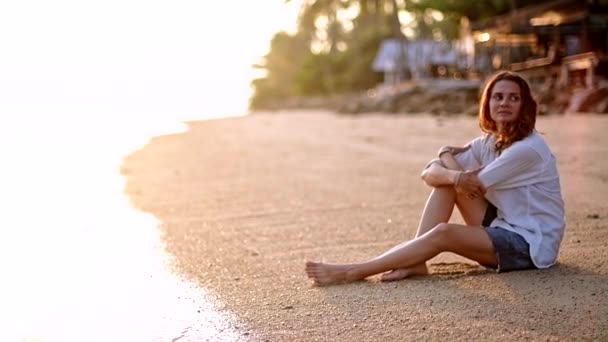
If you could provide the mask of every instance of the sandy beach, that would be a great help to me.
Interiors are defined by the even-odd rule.
[[[188,132],[154,137],[146,146],[126,157],[120,171],[127,179],[125,191],[136,208],[156,216],[167,251],[175,257],[175,271],[209,290],[218,299],[218,308],[239,318],[233,327],[244,341],[418,341],[422,340],[501,341],[525,340],[544,341],[588,341],[608,340],[608,153],[608,115],[540,116],[537,125],[557,157],[566,209],[567,228],[557,266],[545,271],[534,270],[497,274],[461,257],[445,253],[430,261],[431,276],[383,284],[373,278],[352,284],[324,287],[312,287],[304,272],[304,261],[355,262],[374,256],[415,235],[420,213],[430,190],[418,177],[422,168],[443,144],[463,144],[480,134],[476,118],[464,116],[442,117],[426,115],[379,115],[349,116],[323,112],[258,113],[244,117],[190,122]]]

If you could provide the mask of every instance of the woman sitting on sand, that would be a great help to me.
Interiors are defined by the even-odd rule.
[[[424,208],[415,239],[399,244],[381,255],[360,263],[338,264],[306,262],[306,274],[318,285],[360,280],[383,272],[382,281],[392,281],[429,273],[425,262],[442,252],[453,252],[501,272],[514,270],[550,267],[555,263],[565,227],[563,202],[555,159],[545,141],[535,130],[537,105],[531,94],[529,85],[520,75],[504,71],[496,74],[488,80],[482,93],[479,115],[479,123],[484,135],[473,140],[463,148],[445,146],[439,149],[438,158],[430,162],[422,173],[422,180],[433,189]],[[455,205],[458,209],[467,225],[448,223]]]

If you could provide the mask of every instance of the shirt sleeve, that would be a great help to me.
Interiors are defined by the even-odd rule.
[[[471,170],[479,168],[481,166],[479,154],[480,148],[480,144],[484,144],[483,143],[480,138],[476,138],[467,144],[471,146],[468,150],[454,156],[455,159],[460,165],[464,170]]]
[[[533,148],[525,144],[515,144],[508,148],[496,159],[482,169],[478,176],[481,182],[486,188],[499,189],[507,189],[531,184],[539,177],[538,166],[541,165],[543,160],[540,154]]]
[[[454,156],[455,159],[461,167],[465,170],[471,170],[479,168],[481,164],[480,164],[478,156],[480,147],[479,144],[482,143],[480,139],[476,138],[467,144],[472,146],[468,150],[458,154]],[[423,169],[429,168],[432,164],[436,163],[442,166],[444,165],[439,158],[435,158],[428,162]]]

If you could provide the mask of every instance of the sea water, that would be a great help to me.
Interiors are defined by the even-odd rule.
[[[184,121],[245,114],[250,91],[249,84],[256,74],[252,67],[267,52],[273,33],[295,25],[299,0],[290,3],[242,0],[228,2],[119,0],[97,1],[56,0],[6,1],[0,14],[0,80],[0,341],[141,341],[244,340],[231,329],[239,323],[228,313],[220,311],[209,293],[169,271],[170,256],[165,253],[155,218],[132,207],[123,191],[125,180],[119,173],[123,157],[145,145],[152,136],[185,130]]]
[[[244,340],[233,327],[241,325],[230,313],[217,310],[218,304],[206,290],[170,271],[171,257],[164,252],[163,244],[159,237],[158,222],[153,216],[133,208],[124,192],[125,179],[120,174],[120,165],[124,156],[141,147],[153,136],[186,130],[183,120],[205,119],[236,114],[223,112],[218,108],[200,113],[163,113],[150,110],[147,114],[123,112],[80,112],[64,108],[60,112],[42,109],[38,112],[21,108],[4,108],[0,133],[0,157],[2,161],[0,178],[0,341],[157,341]]]

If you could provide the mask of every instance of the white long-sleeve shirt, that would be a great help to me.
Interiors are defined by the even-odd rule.
[[[548,268],[557,261],[559,247],[565,230],[564,211],[564,204],[561,194],[559,178],[555,158],[544,140],[538,133],[534,132],[523,140],[515,142],[499,155],[494,147],[495,139],[492,135],[475,139],[470,142],[471,148],[455,157],[462,167],[467,170],[483,167],[478,176],[487,191],[485,195],[486,199],[497,207],[497,218],[491,223],[491,227],[499,227],[519,234],[529,243],[531,259],[538,268]]]

